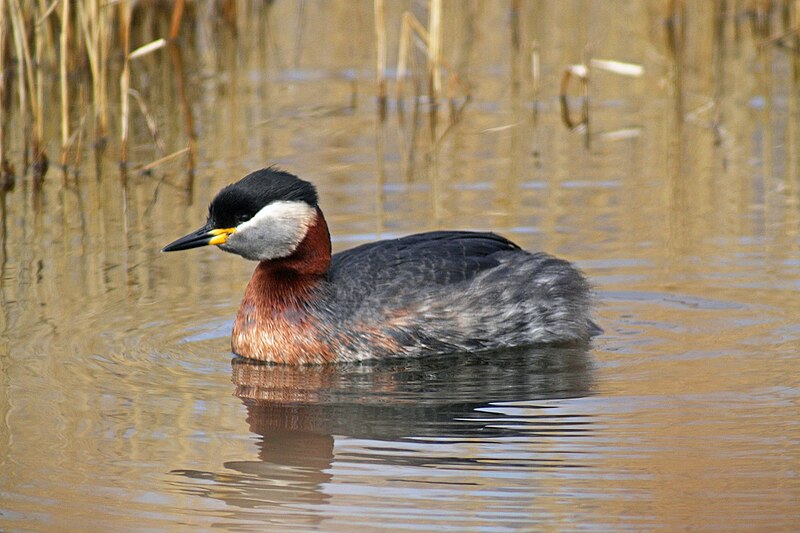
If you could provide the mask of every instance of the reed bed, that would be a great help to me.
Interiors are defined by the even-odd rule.
[[[7,188],[17,174],[43,180],[49,163],[47,146],[59,145],[58,166],[66,171],[79,163],[86,139],[100,152],[113,137],[116,152],[106,155],[117,159],[123,171],[128,168],[134,113],[140,113],[154,145],[152,161],[137,162],[131,167],[149,171],[160,163],[183,159],[188,176],[194,173],[197,143],[191,103],[187,97],[181,28],[220,28],[219,21],[200,20],[208,15],[234,25],[258,4],[221,0],[202,5],[201,0],[168,2],[155,0],[0,0],[0,185]],[[466,74],[451,64],[458,51],[446,35],[446,28],[466,5],[435,0],[402,3],[408,10],[398,10],[396,1],[373,0],[375,61],[376,71],[375,96],[382,119],[393,91],[397,109],[402,114],[409,82],[414,87],[412,125],[418,124],[420,102],[427,102],[433,124],[440,103],[450,102],[451,120],[455,120],[472,95]],[[800,78],[800,0],[746,1],[719,0],[714,3],[713,16],[732,21],[733,31],[739,33],[743,24],[750,24],[764,47],[780,47],[794,54],[794,78]],[[141,58],[159,53],[158,60],[171,62],[175,77],[175,89],[184,119],[185,145],[167,150],[142,87],[136,87],[132,74]],[[641,67],[610,58],[596,59],[587,54],[580,64],[564,65],[561,83],[562,116],[567,127],[588,129],[592,80],[591,72],[602,70],[616,75],[636,77],[643,75]],[[525,0],[509,2],[509,44],[522,52],[534,88],[532,97],[537,99],[541,85],[540,54],[547,53],[536,40],[522,43],[518,15],[526,4]],[[663,0],[663,19],[667,48],[679,67],[686,36],[686,0]],[[574,80],[578,80],[581,111],[576,117],[569,105]],[[149,33],[136,30],[142,20],[164,21]],[[54,133],[44,123],[60,122]],[[269,9],[272,3],[260,3],[261,9]],[[8,149],[13,138],[13,153]]]
[[[0,0],[0,150],[2,184],[13,183],[18,167],[22,176],[30,174],[36,180],[42,180],[50,164],[46,148],[54,139],[45,138],[45,120],[57,115],[60,149],[59,166],[65,170],[79,162],[83,139],[91,138],[96,149],[102,150],[112,134],[111,123],[118,123],[119,139],[117,156],[123,170],[127,167],[131,116],[131,98],[137,103],[159,149],[163,152],[164,145],[158,138],[154,121],[142,96],[131,84],[131,61],[164,48],[169,42],[176,46],[185,6],[183,2],[147,2],[92,0]],[[152,40],[132,49],[131,26],[136,17],[142,18],[142,11],[149,11],[150,15],[170,21],[168,39],[154,34]],[[21,161],[11,164],[9,152],[10,135],[15,135],[14,149],[21,154]],[[182,148],[176,152],[184,155],[188,150]],[[192,143],[188,143],[189,152],[194,149]],[[110,104],[117,97],[118,105]]]

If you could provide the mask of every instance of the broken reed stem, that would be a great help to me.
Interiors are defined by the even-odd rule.
[[[374,0],[375,31],[376,37],[377,59],[376,71],[377,75],[377,83],[379,106],[382,117],[385,113],[387,95],[386,76],[386,57],[387,53],[386,46],[386,34],[385,11],[384,0]]]
[[[559,98],[561,107],[562,120],[567,128],[573,130],[579,127],[588,125],[588,70],[586,64],[578,64],[568,66],[563,73],[560,86]],[[580,120],[576,122],[572,120],[571,114],[568,101],[568,90],[570,81],[573,76],[577,77],[580,81],[584,101],[583,102],[581,116]]]
[[[423,42],[425,48],[427,49],[429,40],[427,31],[412,13],[407,11],[403,13],[402,18],[398,52],[397,83],[397,98],[399,103],[402,100],[404,92],[404,83],[408,69],[407,65],[411,47],[411,43],[415,33]]]
[[[60,1],[61,0],[53,0],[49,6],[45,10],[44,8],[42,0],[40,0],[40,7],[42,7],[42,13],[36,23],[37,25],[41,25],[57,7]]]
[[[143,166],[140,170],[143,172],[147,172],[160,165],[168,161],[169,161],[189,152],[191,148],[187,147],[160,158],[148,164]]]
[[[69,35],[70,1],[62,0],[62,18],[61,22],[59,74],[61,94],[60,93],[61,115],[61,139],[62,143],[61,158],[61,164],[63,168],[66,168],[68,156],[68,149],[70,136],[69,119],[69,87],[67,81],[67,64],[68,58],[67,53],[69,45]]]

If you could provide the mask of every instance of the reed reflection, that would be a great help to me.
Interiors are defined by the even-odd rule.
[[[586,435],[591,429],[591,420],[585,416],[561,413],[535,402],[582,397],[592,393],[592,370],[587,350],[558,348],[536,349],[529,348],[482,354],[464,354],[413,360],[399,360],[370,365],[334,365],[298,367],[267,365],[234,358],[232,376],[236,394],[246,406],[248,429],[259,436],[257,457],[223,463],[224,472],[177,470],[171,473],[189,478],[190,492],[221,500],[230,505],[242,508],[325,502],[329,497],[323,488],[336,476],[337,461],[401,468],[413,468],[436,469],[444,466],[457,475],[486,467],[498,468],[497,458],[483,465],[480,453],[502,454],[509,437],[515,437],[513,446],[519,446],[520,438],[529,439],[535,456],[528,461],[527,467],[572,467],[576,465],[554,463],[546,452],[557,440]],[[370,440],[375,444],[355,453],[351,449],[343,459],[341,448],[346,439]],[[469,457],[455,451],[454,445],[465,442],[492,447]],[[414,443],[413,453],[397,451],[409,443]],[[502,402],[516,402],[513,409],[504,410]],[[391,442],[389,448],[377,450],[382,442]]]

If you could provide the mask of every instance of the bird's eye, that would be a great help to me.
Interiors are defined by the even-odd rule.
[[[247,221],[251,218],[249,214],[239,214],[237,218],[237,223],[241,224]]]

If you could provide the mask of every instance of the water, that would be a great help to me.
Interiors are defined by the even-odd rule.
[[[188,89],[198,132],[198,171],[189,189],[181,158],[120,181],[113,142],[96,161],[88,148],[76,175],[51,170],[40,191],[25,179],[2,198],[2,262],[0,266],[0,526],[4,529],[312,529],[343,531],[380,528],[501,531],[519,529],[796,529],[800,523],[800,324],[800,184],[797,161],[800,94],[789,50],[760,47],[746,15],[726,17],[724,37],[713,41],[709,3],[689,7],[686,48],[680,57],[669,51],[661,9],[617,3],[544,2],[522,7],[522,51],[509,45],[509,13],[503,4],[472,7],[446,24],[449,60],[472,85],[471,99],[451,126],[445,105],[434,124],[425,108],[414,122],[409,95],[403,122],[392,99],[384,122],[375,109],[370,5],[322,4],[304,10],[280,2],[241,20],[238,39],[225,29],[202,28],[183,37]],[[254,264],[209,249],[163,255],[159,248],[203,222],[208,201],[221,186],[272,162],[317,183],[337,250],[382,237],[438,228],[493,229],[532,249],[543,249],[576,262],[594,282],[599,297],[595,316],[606,332],[585,349],[527,349],[370,364],[282,369],[233,360],[228,347],[231,322]],[[586,42],[595,57],[642,63],[646,74],[633,80],[597,70],[592,76],[590,136],[563,127],[557,95],[562,68],[580,60]],[[187,141],[165,54],[135,65],[132,83],[149,100],[169,150],[181,149]],[[144,165],[158,157],[143,123],[136,122],[132,164]],[[525,53],[536,40],[541,56],[541,87],[535,92]]]

